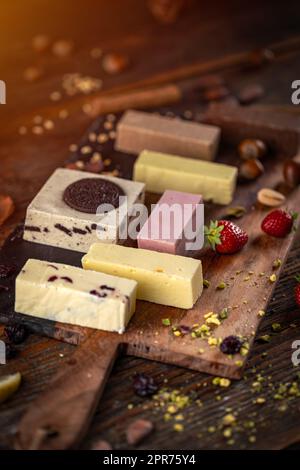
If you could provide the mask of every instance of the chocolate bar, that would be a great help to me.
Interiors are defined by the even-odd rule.
[[[130,110],[126,112],[117,125],[117,137],[115,147],[118,150],[129,153],[138,154],[145,149],[155,151],[179,155],[183,155],[187,157],[208,160],[213,160],[217,151],[220,135],[220,129],[216,127],[172,118],[159,116],[148,113]]]
[[[289,113],[262,109],[257,107],[247,107],[235,106],[213,103],[208,108],[204,115],[203,122],[221,127],[222,131],[222,139],[226,142],[236,144],[245,138],[257,138],[263,140],[271,150],[276,150],[290,156],[294,156],[298,153],[300,145],[300,118]]]

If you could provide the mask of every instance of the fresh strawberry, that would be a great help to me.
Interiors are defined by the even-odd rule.
[[[298,284],[297,285],[295,288],[295,298],[296,302],[300,307],[300,275],[297,275],[296,278]]]
[[[272,211],[266,216],[262,222],[261,227],[264,232],[269,235],[278,238],[282,238],[289,234],[291,231],[298,214],[296,213],[291,213],[281,209],[277,209]]]
[[[220,220],[218,221],[211,221],[209,227],[205,227],[205,233],[207,240],[211,246],[213,250],[214,250],[221,254],[232,254],[242,249],[248,240],[248,236],[246,232],[232,222],[227,220]]]

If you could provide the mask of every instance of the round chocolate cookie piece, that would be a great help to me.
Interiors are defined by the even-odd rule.
[[[97,212],[98,207],[103,204],[112,205],[115,209],[119,207],[119,197],[125,195],[124,191],[116,184],[103,178],[83,178],[69,185],[65,190],[63,195],[63,199],[66,204],[77,211],[93,214]],[[106,212],[107,208],[103,208],[102,212]]]

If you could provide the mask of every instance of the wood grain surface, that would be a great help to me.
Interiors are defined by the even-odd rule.
[[[12,194],[18,208],[1,232],[2,241],[23,217],[27,205],[51,172],[66,159],[69,144],[76,142],[90,123],[90,117],[81,111],[82,97],[65,98],[59,103],[50,102],[49,94],[61,86],[61,74],[75,70],[99,76],[99,63],[89,59],[89,50],[101,42],[102,49],[123,51],[130,55],[133,66],[118,77],[104,77],[104,89],[121,88],[125,85],[136,82],[142,83],[145,78],[173,70],[179,65],[210,61],[219,57],[252,50],[296,35],[298,31],[299,9],[297,2],[291,2],[289,10],[283,5],[255,2],[247,12],[236,4],[218,4],[218,15],[215,14],[216,4],[203,6],[198,4],[173,26],[165,27],[155,23],[141,2],[133,0],[117,2],[110,8],[93,1],[61,4],[55,1],[46,15],[37,1],[31,0],[33,13],[26,22],[22,22],[25,6],[20,5],[17,15],[11,2],[6,2],[5,16],[0,33],[2,74],[8,85],[9,99],[6,107],[0,107],[1,137],[1,187],[3,192]],[[212,379],[201,373],[194,373],[181,368],[136,358],[125,357],[118,360],[82,447],[91,449],[100,438],[108,440],[117,449],[129,448],[125,438],[126,427],[137,417],[146,417],[154,422],[156,430],[139,448],[200,448],[283,448],[299,441],[299,399],[284,400],[285,410],[282,402],[273,399],[274,391],[281,383],[292,383],[298,370],[291,364],[292,342],[299,337],[299,313],[293,300],[294,275],[299,271],[299,240],[291,252],[265,317],[257,334],[257,338],[267,333],[271,335],[271,343],[255,342],[243,379],[224,390],[212,384]],[[1,375],[19,369],[24,377],[22,388],[10,401],[0,407],[1,438],[0,448],[12,447],[17,424],[25,409],[41,391],[46,389],[51,376],[67,363],[74,349],[71,345],[32,335],[19,349],[19,356],[0,369]],[[299,53],[292,51],[266,67],[249,71],[235,70],[223,74],[232,92],[236,93],[246,84],[258,82],[265,87],[266,93],[262,103],[290,105],[290,83],[296,78],[299,67]],[[155,399],[143,399],[134,395],[132,389],[132,376],[138,372],[148,373],[156,379],[159,385],[193,397],[184,411],[183,432],[176,432],[173,427],[175,420],[165,421],[163,408],[159,407]],[[55,37],[71,37],[76,44],[74,55],[65,61],[54,60],[51,56],[39,57],[32,52],[30,42],[33,34],[38,33],[41,29]],[[233,430],[234,442],[228,443],[220,424],[228,409],[232,409],[241,425]],[[53,119],[56,125],[52,131],[41,136],[31,135],[32,119],[37,115]],[[38,83],[25,83],[22,77],[24,68],[38,62],[46,66],[46,73]],[[267,400],[262,407],[254,402],[257,395],[252,386],[260,372],[265,379],[260,394]],[[197,112],[202,112],[204,106],[193,99],[183,103],[182,111],[197,107]],[[70,117],[64,121],[57,120],[58,111],[65,108],[69,109]],[[253,435],[246,426],[247,421],[254,421],[256,441],[249,438]],[[19,125],[26,125],[30,132],[25,136],[18,136]],[[281,331],[274,334],[271,325],[280,321]],[[19,18],[19,28],[12,27]]]

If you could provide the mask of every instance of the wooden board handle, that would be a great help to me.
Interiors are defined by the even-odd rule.
[[[49,386],[30,407],[22,419],[17,433],[16,448],[30,450],[61,450],[74,447],[82,438],[87,430],[111,369],[118,354],[119,344],[118,339],[112,341],[111,337],[104,340],[94,331],[89,337],[76,351],[69,361],[64,365],[64,369],[56,375]]]
[[[100,114],[113,113],[120,112],[130,108],[140,109],[145,108],[159,107],[160,106],[173,103],[180,101],[182,96],[181,91],[178,86],[171,84],[170,85],[160,86],[160,87],[134,91],[120,94],[113,96],[105,96],[97,98],[91,101],[91,110],[89,114],[94,117]]]

